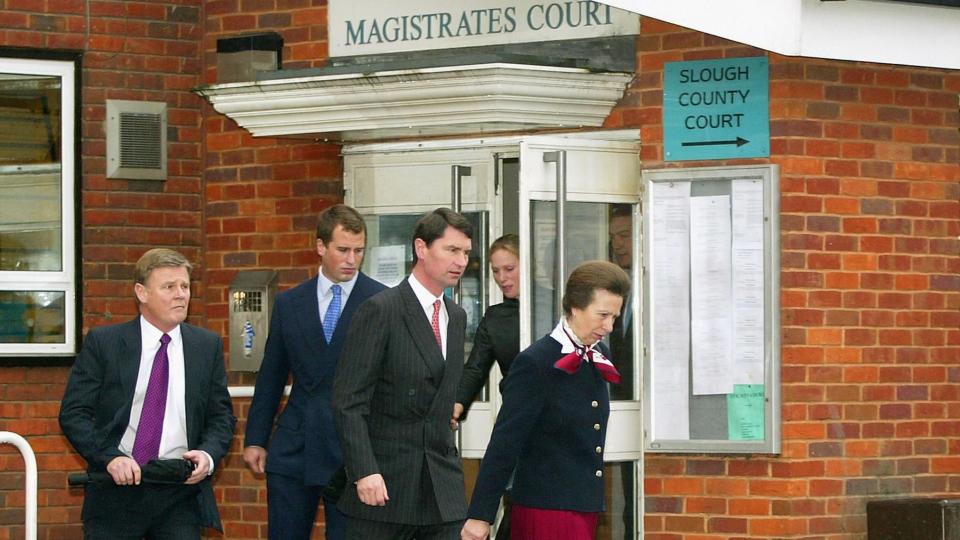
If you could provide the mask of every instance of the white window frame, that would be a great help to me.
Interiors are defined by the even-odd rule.
[[[5,51],[0,51],[0,73],[31,75],[55,76],[61,78],[61,192],[61,250],[62,266],[60,271],[0,271],[0,291],[51,291],[64,293],[64,341],[59,343],[0,343],[0,358],[11,357],[51,357],[76,355],[77,349],[77,297],[78,283],[77,272],[76,173],[76,141],[77,62],[72,61],[2,56]]]

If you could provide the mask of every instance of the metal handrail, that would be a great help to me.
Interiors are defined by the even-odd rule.
[[[37,469],[36,458],[31,446],[21,435],[12,432],[0,431],[0,444],[12,444],[18,449],[24,459],[26,476],[25,487],[26,491],[25,504],[25,540],[37,540]]]
[[[232,399],[233,398],[252,398],[254,395],[255,386],[232,386],[228,387],[228,391]],[[284,388],[284,395],[289,396],[292,389],[292,385],[286,385]]]

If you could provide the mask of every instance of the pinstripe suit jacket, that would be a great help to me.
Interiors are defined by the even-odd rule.
[[[407,279],[397,286],[375,295],[362,304],[355,315],[335,374],[333,402],[335,419],[349,482],[338,506],[348,516],[375,521],[415,525],[428,525],[422,506],[430,501],[422,488],[421,477],[429,477],[442,522],[461,520],[466,514],[464,481],[454,436],[449,426],[463,362],[466,315],[463,309],[447,298],[445,303],[449,317],[447,332],[447,357],[445,361],[436,343],[428,320]],[[384,507],[368,506],[359,500],[353,482],[377,472],[383,476],[390,499]]]

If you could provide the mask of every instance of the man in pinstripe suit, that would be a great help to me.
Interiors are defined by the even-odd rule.
[[[395,287],[375,295],[361,305],[354,317],[335,375],[333,400],[335,417],[349,483],[338,506],[347,516],[347,539],[457,540],[466,512],[464,481],[451,423],[456,391],[462,371],[466,317],[464,310],[444,296],[443,290],[456,284],[465,270],[472,245],[472,227],[464,217],[444,207],[430,212],[418,221],[413,236],[414,265],[411,275]]]

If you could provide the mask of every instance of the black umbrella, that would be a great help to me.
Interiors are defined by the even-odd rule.
[[[155,459],[141,466],[141,482],[156,484],[182,484],[189,478],[193,471],[195,466],[193,462],[183,459]],[[113,482],[111,475],[105,471],[91,471],[93,472],[73,473],[68,476],[68,485],[73,486],[80,486],[88,483],[105,482]]]
[[[337,504],[347,485],[347,475],[344,466],[341,466],[333,475],[326,486],[322,490],[323,497],[334,504]]]

